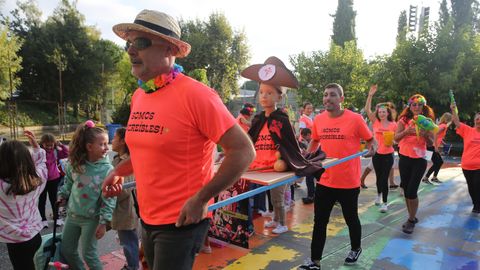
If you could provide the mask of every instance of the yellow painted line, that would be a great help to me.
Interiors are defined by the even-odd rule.
[[[263,269],[267,267],[272,261],[289,261],[293,260],[297,256],[301,256],[298,252],[292,249],[288,249],[281,246],[273,245],[264,253],[258,254],[254,254],[250,253],[244,256],[237,260],[233,263],[225,267],[224,269],[231,270],[240,270]]]
[[[340,216],[330,217],[330,221],[327,227],[327,236],[335,236],[342,230],[347,226],[342,215]],[[297,234],[294,237],[299,238],[311,239],[313,228],[313,222],[307,222],[309,223],[304,223],[296,225],[290,229]],[[360,215],[368,210],[371,205],[372,204],[366,203],[358,208],[358,214]]]

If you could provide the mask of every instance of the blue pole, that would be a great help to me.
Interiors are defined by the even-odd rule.
[[[227,199],[213,204],[208,207],[208,211],[212,211],[235,202],[245,199],[263,192],[274,188],[283,185],[290,183],[301,177],[297,176],[293,176],[293,177],[280,181],[274,184],[257,188]],[[326,169],[339,164],[355,158],[365,154],[369,151],[364,149],[364,151],[342,158],[330,163],[325,165],[324,168]]]

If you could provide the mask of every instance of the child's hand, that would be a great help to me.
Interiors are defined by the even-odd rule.
[[[25,129],[24,134],[28,139],[31,146],[35,148],[38,148],[39,146],[36,140],[34,133],[28,130],[26,130]]]
[[[115,175],[111,172],[105,179],[102,185],[102,192],[105,197],[114,197],[119,195],[122,191],[122,186],[124,181],[124,177]]]
[[[100,224],[97,226],[96,233],[95,235],[97,240],[101,239],[105,234],[106,232],[106,225],[104,224]]]

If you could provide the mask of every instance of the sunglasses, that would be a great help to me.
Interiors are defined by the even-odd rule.
[[[127,40],[125,47],[125,51],[129,51],[127,50],[131,47],[135,48],[138,51],[140,51],[148,48],[154,44],[154,43],[155,42],[150,39],[142,37],[139,37],[132,41]]]

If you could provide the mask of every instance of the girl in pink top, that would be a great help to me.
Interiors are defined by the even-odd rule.
[[[434,112],[426,103],[426,98],[419,94],[415,94],[408,100],[408,106],[402,112],[399,117],[398,125],[394,139],[399,142],[399,155],[400,153],[399,167],[401,182],[400,186],[403,188],[409,218],[403,225],[403,232],[409,234],[413,233],[414,227],[418,220],[416,217],[419,202],[417,195],[418,188],[423,175],[425,173],[427,162],[424,158],[427,144],[433,145],[433,134],[429,131],[420,130],[417,137],[414,121],[413,120],[414,116],[421,114],[434,120]]]
[[[43,228],[42,221],[38,208],[38,202],[40,194],[45,187],[46,183],[47,173],[45,151],[39,147],[35,140],[33,133],[25,130],[25,134],[28,138],[34,150],[31,154],[29,150],[23,143],[14,140],[5,142],[0,146],[0,242],[7,243],[8,254],[14,270],[35,270],[33,259],[35,253],[40,246],[41,242],[40,232]]]
[[[387,203],[389,187],[388,182],[389,175],[394,162],[393,153],[394,153],[393,142],[393,135],[398,125],[394,121],[393,115],[391,109],[384,104],[378,104],[374,112],[371,111],[371,104],[373,95],[377,92],[377,85],[372,85],[369,92],[365,106],[365,110],[369,119],[373,125],[373,129],[375,138],[378,143],[378,148],[375,154],[372,158],[372,161],[376,176],[377,195],[376,205],[381,205],[380,212],[385,213],[388,209]]]
[[[432,157],[432,165],[425,176],[421,181],[425,183],[431,184],[431,182],[442,183],[437,177],[442,165],[443,165],[443,160],[440,154],[440,148],[443,144],[443,139],[445,136],[448,128],[452,122],[452,115],[447,112],[442,115],[440,119],[439,127],[439,131],[435,135],[434,146],[428,146],[426,149],[433,152]],[[431,180],[428,179],[433,172],[433,176]]]

